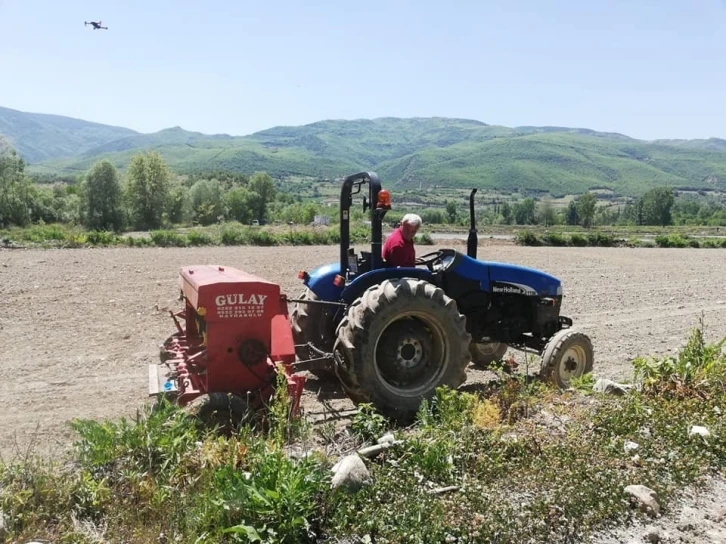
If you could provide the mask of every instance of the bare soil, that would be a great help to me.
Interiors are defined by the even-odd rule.
[[[0,368],[0,453],[6,461],[32,447],[36,453],[51,454],[65,451],[73,437],[65,422],[75,418],[103,418],[133,417],[147,399],[147,364],[158,360],[158,345],[175,329],[166,309],[178,309],[178,271],[181,266],[191,264],[219,264],[233,266],[279,283],[290,296],[298,296],[304,290],[296,272],[337,260],[337,246],[272,248],[232,247],[174,249],[140,248],[36,250],[0,250],[0,335],[5,355]],[[591,335],[596,353],[594,375],[627,380],[631,374],[630,361],[634,356],[675,352],[704,313],[709,341],[725,336],[726,271],[723,251],[697,249],[529,248],[485,240],[479,250],[479,258],[513,263],[539,268],[562,278],[565,286],[564,314],[573,318],[576,326]],[[321,388],[313,377],[305,394],[304,406],[308,415],[319,419],[330,411],[354,407],[333,385]],[[471,369],[470,383],[481,379],[481,372]],[[419,255],[437,248],[431,246],[418,248]],[[464,241],[451,242],[465,251]]]

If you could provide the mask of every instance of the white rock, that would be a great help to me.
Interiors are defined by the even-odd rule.
[[[635,451],[639,448],[638,444],[632,441],[626,441],[624,445],[624,448],[625,452]]]
[[[700,426],[692,426],[689,432],[689,436],[698,435],[703,437],[707,437],[711,435],[707,428]]]
[[[605,393],[610,394],[621,395],[625,394],[628,390],[632,389],[632,385],[626,384],[621,384],[605,378],[599,378],[593,386],[593,391],[600,393]]]
[[[354,454],[346,457],[339,461],[333,468],[334,475],[330,486],[334,489],[343,486],[351,490],[357,490],[370,480],[370,474],[363,460],[358,455]]]
[[[391,447],[392,443],[386,442],[370,446],[358,450],[358,455],[368,458],[371,458],[376,456],[387,449]]]
[[[629,485],[624,490],[625,493],[629,495],[637,501],[641,510],[648,514],[653,516],[658,514],[660,511],[660,505],[657,499],[657,495],[655,491],[643,485]]]
[[[384,435],[377,440],[377,444],[382,444],[386,443],[393,444],[395,441],[395,437],[393,433],[389,432]]]

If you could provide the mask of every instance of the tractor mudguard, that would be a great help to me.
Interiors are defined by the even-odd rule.
[[[407,277],[420,279],[431,282],[433,275],[428,269],[413,267],[399,267],[397,268],[384,268],[365,273],[357,277],[345,287],[341,295],[344,302],[350,304],[360,296],[367,289],[373,285],[379,284],[387,280]]]
[[[427,269],[414,267],[384,268],[365,273],[357,277],[346,286],[337,286],[333,283],[340,270],[339,263],[334,263],[317,268],[310,273],[308,279],[303,282],[309,289],[315,293],[320,300],[335,302],[342,300],[349,305],[372,285],[379,284],[388,279],[407,277],[416,278],[431,281],[432,273]]]
[[[334,263],[322,266],[312,271],[304,282],[307,287],[316,294],[320,300],[331,302],[336,302],[340,300],[344,286],[336,286],[334,283],[335,278],[340,272],[340,267],[339,263]]]

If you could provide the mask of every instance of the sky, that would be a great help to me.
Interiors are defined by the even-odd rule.
[[[623,133],[640,139],[726,137],[726,0],[415,0],[345,2],[329,0],[195,0],[0,0],[0,106],[31,112],[57,114],[149,132],[177,126],[194,131],[242,135],[279,125],[301,125],[325,119],[443,116],[465,118],[503,126],[556,125]],[[109,30],[93,30],[83,22],[100,19]]]

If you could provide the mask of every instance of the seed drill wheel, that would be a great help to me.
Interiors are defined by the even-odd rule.
[[[508,348],[507,344],[495,342],[487,343],[476,343],[472,342],[469,348],[469,352],[471,357],[472,363],[479,368],[486,369],[493,362],[501,360]]]
[[[219,432],[227,436],[231,435],[234,431],[252,420],[252,413],[243,399],[235,394],[216,392],[197,397],[185,406],[186,413],[198,419],[203,426],[209,429],[218,428]]]
[[[465,326],[465,317],[459,313],[456,303],[439,288],[425,281],[409,278],[386,281],[367,290],[350,307],[337,330],[335,371],[349,397],[355,402],[370,402],[384,415],[402,421],[413,419],[423,399],[432,397],[439,386],[459,387],[466,379],[465,369],[470,360],[468,349],[470,338]]]
[[[335,308],[328,306],[317,304],[296,303],[295,307],[291,315],[291,324],[295,345],[311,343],[318,349],[327,353],[331,353],[335,340],[333,321]],[[320,357],[320,355],[304,346],[296,347],[296,355],[301,360]],[[335,380],[334,369],[329,369],[315,369],[309,371],[322,380]],[[307,289],[299,299],[315,301],[320,300],[313,291]]]
[[[594,358],[594,353],[592,343],[589,337],[583,333],[569,329],[562,329],[551,338],[546,347],[542,357],[541,375],[544,380],[552,383],[558,387],[564,389],[568,387],[572,378],[578,378],[592,371]]]

